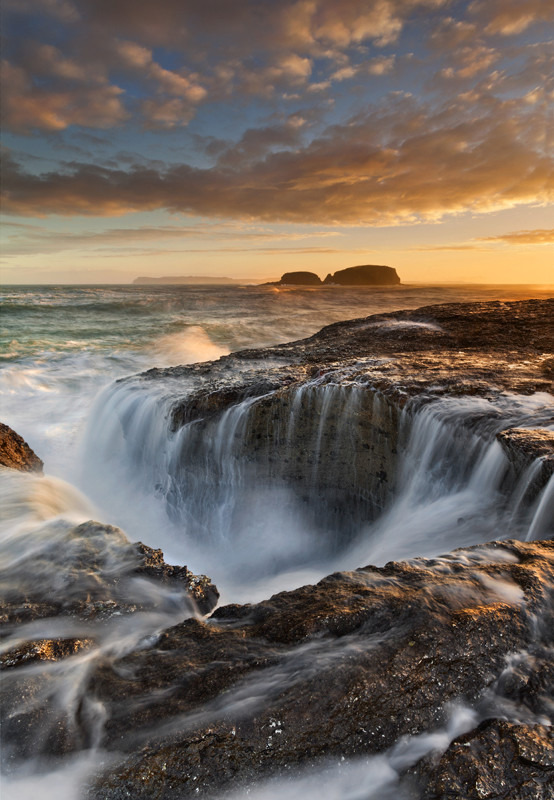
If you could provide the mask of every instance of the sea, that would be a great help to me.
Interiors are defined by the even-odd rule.
[[[23,437],[45,463],[45,478],[27,479],[0,474],[0,498],[9,512],[0,531],[0,565],[7,570],[30,554],[29,531],[54,529],[59,520],[76,523],[91,519],[119,526],[131,540],[162,548],[168,561],[211,576],[222,592],[222,602],[258,601],[277,591],[312,582],[337,569],[447,551],[455,546],[488,541],[502,532],[533,539],[545,532],[554,510],[554,490],[511,530],[506,520],[517,517],[515,507],[498,516],[495,507],[503,466],[499,447],[482,435],[452,447],[452,424],[476,409],[461,402],[420,414],[407,447],[401,497],[382,520],[350,541],[346,552],[315,558],[312,533],[280,495],[252,501],[252,492],[233,494],[232,503],[248,502],[248,535],[241,538],[228,522],[229,491],[223,494],[207,474],[209,501],[184,498],[177,510],[159,488],[164,476],[152,474],[170,433],[155,417],[165,415],[162,401],[154,395],[137,411],[137,397],[128,402],[118,381],[149,369],[211,361],[235,351],[303,339],[334,322],[441,303],[553,297],[554,287],[511,285],[405,285],[383,288],[176,285],[4,286],[0,294],[0,419]],[[330,771],[325,779],[302,775],[286,785],[291,798],[394,798],[394,754]],[[25,800],[40,791],[43,798],[78,800],[84,781],[97,765],[101,748],[53,766],[38,760],[4,777],[4,797]],[[552,427],[554,408],[552,396],[543,393],[530,397],[504,397],[498,411],[500,428],[508,423]],[[141,445],[124,452],[127,442],[113,437],[113,421],[123,408],[126,416],[135,415],[132,430]],[[185,520],[205,513],[206,501],[210,508],[203,521],[218,534],[198,542]],[[473,722],[472,711],[465,709],[441,735],[446,742]],[[250,798],[280,798],[282,786],[251,787]],[[451,468],[455,449],[461,478],[444,478]],[[146,634],[138,622],[136,637],[129,640],[129,648]],[[415,737],[414,752],[426,751],[421,738]],[[236,486],[236,474],[229,474],[229,487]],[[230,453],[223,441],[217,453]],[[114,467],[107,475],[106,460]],[[361,780],[366,794],[358,794]]]

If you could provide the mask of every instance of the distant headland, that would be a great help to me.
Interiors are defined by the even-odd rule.
[[[289,272],[284,274],[280,280],[266,285],[287,285],[310,286],[336,285],[341,286],[391,286],[400,284],[400,279],[395,268],[382,265],[360,265],[337,271],[333,274],[328,274],[323,282],[316,273],[304,271]]]

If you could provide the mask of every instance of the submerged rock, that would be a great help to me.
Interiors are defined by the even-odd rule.
[[[25,472],[42,472],[43,466],[43,462],[34,452],[21,436],[8,426],[0,422],[0,465],[9,468]]]
[[[103,746],[129,753],[122,763],[99,779],[89,796],[95,798],[181,798],[210,796],[231,786],[246,791],[251,782],[295,766],[316,764],[318,758],[351,757],[383,752],[402,735],[416,734],[444,724],[452,702],[475,703],[485,715],[507,703],[522,717],[540,713],[545,721],[551,713],[548,659],[553,640],[554,622],[551,588],[554,577],[554,542],[522,543],[511,541],[464,549],[436,559],[419,559],[331,575],[316,585],[281,593],[257,605],[220,607],[208,622],[189,620],[163,632],[153,649],[132,653],[98,669],[90,681],[89,694],[109,711]],[[510,653],[528,653],[523,681],[520,669],[510,668]],[[440,785],[439,773],[420,768],[418,778]],[[485,742],[482,760],[493,759],[494,743]],[[530,781],[536,773],[531,763],[527,772]]]

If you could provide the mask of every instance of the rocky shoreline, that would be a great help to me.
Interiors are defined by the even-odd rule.
[[[210,579],[164,563],[162,551],[129,542],[120,530],[93,522],[61,529],[58,549],[39,550],[31,581],[16,572],[4,578],[2,637],[38,620],[72,619],[88,636],[25,638],[2,655],[4,735],[11,745],[6,767],[35,752],[41,725],[53,723],[39,703],[26,710],[24,698],[40,697],[48,677],[32,670],[42,663],[59,664],[93,648],[115,618],[155,609],[157,600],[146,586],[175,587],[194,598],[185,618],[123,652],[93,658],[85,676],[87,705],[103,710],[101,746],[116,762],[92,779],[86,794],[91,799],[216,797],[229,790],[245,794],[255,783],[301,769],[395,752],[398,743],[447,729],[458,708],[472,709],[461,731],[410,759],[397,759],[398,798],[540,799],[554,798],[553,722],[554,650],[554,542],[504,540],[462,548],[435,558],[417,558],[331,574],[316,584],[280,593],[256,604],[216,606],[218,594]],[[171,382],[171,427],[176,431],[194,420],[199,436],[212,435],[223,414],[245,399],[257,398],[244,444],[255,470],[279,475],[300,486],[314,458],[310,428],[313,394],[333,385],[358,389],[352,425],[364,461],[348,471],[348,456],[337,443],[331,461],[318,454],[322,493],[334,486],[339,510],[359,493],[358,475],[369,488],[365,512],[378,514],[395,490],[396,457],[402,442],[399,420],[403,409],[415,399],[428,404],[444,398],[481,398],[485,404],[479,414],[495,418],[495,401],[504,394],[551,393],[554,361],[554,300],[435,306],[331,325],[308,339],[267,349],[238,352],[212,363],[158,370],[122,382],[122,386]],[[537,465],[527,485],[525,502],[530,505],[554,474],[554,436],[538,426],[503,429],[498,436],[516,478]],[[56,758],[92,745],[90,716],[82,710],[70,719],[59,711],[41,753]],[[15,432],[4,432],[5,468],[36,469],[39,461]],[[278,421],[295,414],[297,459],[287,464]],[[325,433],[338,443],[344,430],[331,424]],[[44,584],[54,587],[45,601]],[[268,446],[277,461],[268,461]]]

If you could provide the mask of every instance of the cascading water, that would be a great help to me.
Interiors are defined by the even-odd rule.
[[[132,487],[134,496],[147,496],[151,499],[149,523],[168,532],[162,546],[177,560],[184,558],[210,572],[229,599],[262,597],[274,575],[291,572],[283,583],[288,587],[334,569],[438,552],[491,539],[513,537],[522,539],[548,533],[552,518],[552,490],[547,487],[530,504],[526,487],[532,479],[530,471],[516,479],[494,434],[512,425],[552,426],[553,405],[549,395],[540,393],[530,397],[502,394],[494,402],[477,397],[435,399],[420,397],[399,410],[395,403],[366,385],[341,375],[328,374],[294,387],[277,390],[233,404],[218,415],[195,419],[176,428],[172,410],[183,403],[183,386],[170,381],[153,384],[133,379],[110,388],[99,398],[87,437],[87,490],[106,497],[106,481]],[[128,528],[119,503],[109,508],[110,518]]]
[[[92,517],[120,525],[131,538],[164,549],[167,560],[210,574],[223,592],[223,602],[252,601],[318,579],[331,572],[413,556],[433,555],[467,544],[511,537],[529,541],[553,535],[554,478],[537,492],[538,461],[517,478],[494,435],[508,426],[552,427],[553,408],[551,395],[498,395],[496,399],[423,397],[400,406],[348,372],[332,373],[237,402],[221,412],[178,425],[172,410],[195,385],[186,378],[154,380],[131,379],[109,386],[96,401],[82,449],[83,476],[65,454],[71,450],[92,395],[107,379],[167,362],[167,353],[176,345],[175,361],[200,360],[239,347],[275,341],[275,333],[265,319],[260,324],[266,338],[222,341],[183,358],[181,331],[151,360],[148,353],[131,354],[118,365],[112,350],[96,363],[93,381],[75,380],[75,362],[63,369],[63,392],[53,378],[45,382],[39,359],[31,365],[38,374],[21,403],[11,372],[5,372],[11,424],[27,437],[50,469],[75,482],[84,495],[56,478],[2,473],[4,518],[2,533],[6,587],[16,583],[48,604],[67,598],[66,612],[4,628],[0,656],[9,658],[4,686],[11,703],[21,682],[27,693],[5,722],[7,775],[3,777],[3,794],[9,800],[30,800],[36,796],[78,800],[88,775],[109,765],[114,756],[104,751],[110,710],[91,689],[90,677],[114,666],[126,677],[122,656],[155,649],[162,630],[195,614],[185,593],[128,574],[117,586],[127,608],[90,621],[70,611],[80,586],[90,589],[92,606],[98,570],[80,571],[92,549],[99,554],[108,579],[122,570],[120,534],[93,525],[74,531]],[[293,796],[341,798],[400,798],[399,773],[427,752],[445,747],[454,735],[477,724],[478,710],[453,710],[451,722],[403,740],[377,757],[321,764],[310,774],[291,773],[291,781],[251,786],[252,798],[275,798],[285,791]],[[359,643],[343,639],[336,648],[317,636],[308,648],[294,648],[268,678],[295,680],[305,669],[318,676],[346,644],[355,654]],[[220,710],[265,703],[264,676],[253,675],[221,700]],[[483,593],[475,598],[521,602],[521,590],[513,584],[481,576]],[[179,678],[150,697],[121,698],[120,711],[165,701],[180,687]],[[76,644],[72,655],[57,661],[40,660],[50,640]],[[277,336],[283,339],[312,332],[322,321],[317,309],[317,322],[305,330],[294,328],[290,311]],[[65,736],[82,753],[57,759],[50,756]],[[18,727],[36,726],[36,737],[12,750]],[[484,546],[478,553],[482,561],[507,559],[511,555]],[[123,340],[140,339],[133,313]],[[361,314],[399,307],[397,298],[384,308],[354,307]],[[10,653],[22,647],[22,660],[11,672]],[[184,728],[193,722],[185,715],[172,721]],[[341,308],[327,322],[353,314]],[[444,572],[456,555],[437,561]],[[536,655],[521,651],[517,658],[531,662]],[[431,301],[415,294],[412,305]],[[245,314],[253,301],[244,301]]]

